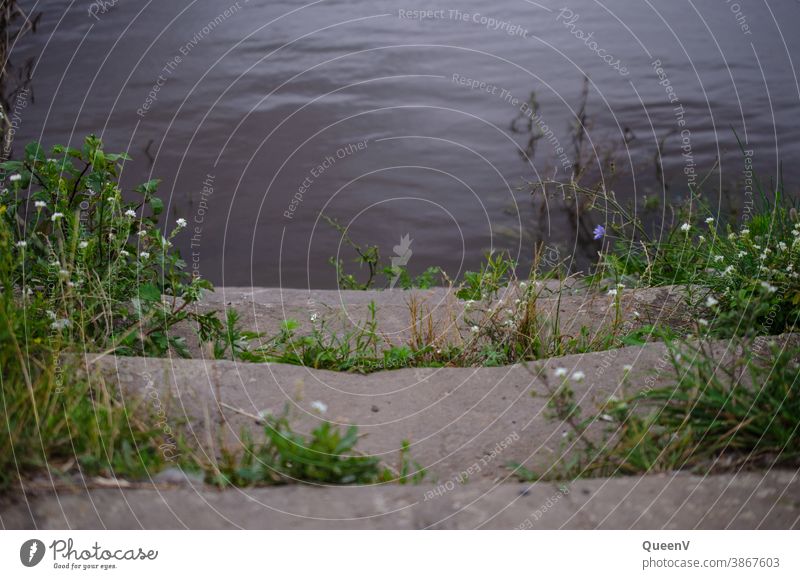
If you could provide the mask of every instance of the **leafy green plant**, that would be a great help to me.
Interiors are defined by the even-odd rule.
[[[511,465],[523,480],[564,479],[629,475],[686,469],[704,473],[751,465],[800,465],[800,346],[791,341],[769,345],[736,338],[726,347],[702,341],[696,344],[686,342],[668,344],[674,375],[674,385],[634,392],[620,398],[612,397],[585,418],[566,376],[553,388],[545,378],[548,417],[567,428],[561,456],[547,473],[535,473],[519,465]],[[723,360],[723,353],[726,349],[733,353]]]
[[[367,278],[364,282],[359,282],[356,276],[347,272],[343,260],[330,257],[329,262],[335,269],[339,289],[362,290],[372,289],[381,275],[385,280],[385,287],[398,287],[402,289],[428,289],[437,285],[446,277],[440,267],[430,267],[416,277],[412,276],[405,265],[393,265],[387,264],[381,260],[379,247],[375,245],[361,245],[355,242],[349,235],[346,229],[334,219],[322,214],[323,219],[339,233],[344,244],[352,249],[356,254],[355,261],[361,270],[366,268]]]
[[[229,358],[233,361],[240,360],[245,361],[258,362],[262,359],[253,352],[253,342],[261,337],[261,333],[244,330],[241,326],[239,313],[232,308],[226,309],[224,322],[219,319],[217,310],[197,315],[195,319],[198,323],[197,332],[201,344],[210,344],[214,359],[220,360]]]
[[[480,272],[465,272],[464,279],[456,293],[460,299],[477,301],[487,298],[495,297],[500,289],[506,286],[512,278],[517,264],[503,253],[488,253],[485,260],[481,265]]]
[[[225,452],[222,461],[209,470],[208,481],[221,486],[231,485],[244,486],[263,484],[284,484],[290,482],[300,482],[324,484],[370,484],[397,481],[403,484],[410,482],[417,483],[423,480],[426,471],[408,458],[409,442],[403,440],[400,453],[400,473],[382,465],[378,457],[361,455],[355,449],[358,439],[358,428],[353,425],[344,430],[324,420],[307,436],[295,431],[291,428],[288,409],[278,416],[267,416],[264,420],[265,441],[256,444],[245,430],[242,436],[244,451],[235,453]]]
[[[122,401],[99,375],[88,374],[77,366],[76,358],[61,355],[70,345],[61,331],[52,327],[50,320],[39,314],[51,305],[43,293],[36,293],[24,299],[14,284],[18,263],[13,244],[14,238],[5,219],[0,219],[0,371],[0,419],[3,425],[0,429],[0,489],[37,471],[45,470],[56,476],[76,473],[114,477],[140,477],[163,468],[166,459],[159,450],[160,434],[146,408],[138,413],[139,405],[133,400]]]
[[[105,153],[99,139],[89,135],[80,149],[56,145],[47,154],[37,142],[26,146],[23,160],[8,161],[0,165],[9,174],[7,187],[0,192],[1,217],[11,236],[15,259],[9,286],[19,291],[22,299],[40,298],[43,307],[32,315],[44,318],[69,342],[81,345],[89,350],[111,349],[121,354],[163,355],[170,349],[183,356],[189,356],[185,343],[168,329],[191,316],[189,307],[211,284],[185,271],[185,263],[172,246],[172,241],[187,223],[180,218],[168,235],[159,230],[158,222],[164,206],[155,194],[159,180],[151,180],[136,188],[137,201],[125,202],[118,181],[119,172],[128,155]]]
[[[634,277],[644,286],[679,284],[699,289],[695,306],[699,326],[698,333],[722,337],[778,334],[788,330],[800,311],[800,223],[796,201],[779,187],[769,196],[761,189],[750,211],[743,214],[744,224],[725,223],[712,214],[700,195],[695,194],[680,208],[676,210],[677,219],[657,240],[644,235],[642,225],[629,213],[618,213],[613,220],[618,224],[610,226],[617,233],[617,239],[598,267],[598,277]]]
[[[364,372],[373,370],[380,366],[379,344],[375,304],[371,302],[369,308],[369,319],[356,329],[339,333],[328,329],[324,320],[314,327],[311,333],[306,335],[297,335],[297,320],[286,320],[281,330],[277,335],[263,343],[251,353],[254,361],[287,363],[321,369]]]

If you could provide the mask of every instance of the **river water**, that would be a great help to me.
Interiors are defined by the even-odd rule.
[[[800,91],[794,61],[800,61],[800,41],[794,29],[800,18],[800,3],[793,0],[762,2],[620,0],[551,2],[466,0],[444,3],[331,0],[309,3],[262,0],[170,2],[120,0],[90,3],[55,1],[21,3],[42,16],[35,34],[28,34],[11,52],[15,63],[35,58],[31,98],[21,114],[14,149],[31,140],[77,145],[90,131],[102,136],[108,151],[128,151],[133,158],[123,169],[125,187],[159,176],[171,221],[181,216],[190,221],[178,244],[190,268],[219,284],[300,287],[336,287],[330,256],[339,255],[355,272],[354,255],[320,213],[336,218],[357,244],[377,244],[386,261],[405,262],[413,273],[438,264],[452,277],[477,266],[486,250],[507,250],[525,264],[535,242],[545,243],[547,258],[553,261],[575,254],[580,266],[602,246],[587,233],[604,218],[596,212],[574,221],[559,199],[532,197],[527,183],[543,178],[568,180],[577,167],[587,167],[587,180],[604,180],[619,198],[656,213],[655,224],[671,217],[664,205],[679,200],[718,163],[702,187],[712,207],[744,206],[750,194],[744,178],[751,165],[767,182],[780,171],[790,191],[800,182]],[[581,119],[586,129],[581,155],[572,147]],[[659,149],[664,169],[656,169]]]

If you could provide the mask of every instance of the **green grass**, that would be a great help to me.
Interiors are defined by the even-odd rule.
[[[800,224],[796,200],[779,188],[769,196],[760,194],[741,223],[722,221],[711,212],[699,196],[692,197],[677,213],[676,221],[656,240],[642,235],[634,217],[626,213],[611,218],[620,225],[611,227],[616,235],[611,248],[603,257],[598,267],[597,277],[628,278],[637,279],[640,286],[647,287],[674,284],[697,287],[694,306],[700,326],[698,332],[720,337],[780,334],[791,329],[800,311]]]
[[[34,472],[48,472],[55,477],[75,473],[136,478],[161,468],[167,462],[159,450],[160,436],[145,413],[134,412],[135,406],[123,404],[100,376],[89,376],[62,354],[70,344],[38,314],[45,305],[44,297],[35,296],[25,302],[6,289],[12,287],[13,255],[8,231],[0,225],[0,284],[4,289],[0,298],[0,402],[2,421],[0,425],[0,488],[4,488]]]
[[[725,471],[748,467],[800,466],[800,347],[796,340],[769,345],[736,338],[727,343],[669,343],[668,348],[673,374],[673,383],[666,387],[638,391],[609,399],[585,416],[567,379],[536,394],[547,397],[548,417],[567,430],[562,456],[547,473],[535,473],[520,465],[512,465],[517,475],[524,480],[591,478],[686,470],[702,473]],[[724,345],[728,348],[728,357],[723,357]]]
[[[242,448],[233,453],[224,452],[221,460],[206,468],[208,482],[221,486],[245,486],[279,484],[298,482],[322,484],[373,484],[381,482],[418,483],[424,479],[426,470],[409,459],[409,441],[403,441],[401,445],[398,470],[382,464],[379,458],[361,454],[355,448],[359,438],[357,426],[350,426],[345,430],[324,420],[308,435],[299,434],[291,426],[287,409],[282,415],[264,417],[264,441],[255,443],[247,431],[242,432]]]
[[[195,321],[202,341],[211,343],[215,357],[267,362],[275,356],[294,363],[312,362],[324,367],[346,370],[360,362],[378,339],[373,324],[354,335],[355,349],[323,332],[311,337],[296,337],[289,326],[267,346],[255,352],[249,346],[259,335],[239,328],[238,314],[230,309],[222,322],[216,312],[200,315],[191,307],[212,284],[190,275],[172,242],[187,224],[179,218],[168,233],[158,222],[165,206],[156,193],[158,180],[147,181],[132,192],[137,201],[127,202],[117,180],[127,155],[106,153],[97,137],[89,136],[80,150],[56,145],[47,153],[35,142],[25,148],[24,158],[0,164],[8,176],[8,187],[0,191],[0,385],[2,412],[0,431],[0,489],[40,471],[63,477],[75,474],[142,478],[172,464],[192,470],[202,469],[204,463],[180,436],[166,438],[159,419],[145,401],[125,397],[108,386],[100,374],[89,374],[76,363],[87,352],[150,356],[189,355],[186,344],[171,329],[180,322]],[[345,483],[373,480],[384,472],[374,457],[347,457],[358,437],[354,427],[343,434],[324,421],[308,439],[292,434],[286,416],[267,427],[265,442],[252,442],[246,450],[269,462],[282,479]],[[245,483],[245,467],[231,473],[231,480]],[[414,481],[421,475],[409,472],[394,478]],[[248,456],[240,450],[227,452],[227,458]],[[409,461],[405,444],[402,459]]]

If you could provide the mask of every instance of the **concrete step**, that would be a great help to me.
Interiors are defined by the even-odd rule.
[[[170,432],[184,431],[190,443],[213,455],[219,455],[219,438],[231,449],[240,448],[240,432],[263,433],[255,418],[264,413],[279,414],[288,405],[296,431],[309,433],[321,420],[311,403],[321,400],[328,408],[325,418],[338,425],[357,425],[362,436],[358,449],[395,464],[403,439],[411,442],[411,456],[425,468],[431,480],[450,480],[467,471],[470,480],[492,482],[508,480],[510,463],[519,463],[544,474],[564,451],[565,425],[545,418],[547,398],[531,394],[547,392],[546,386],[555,387],[565,378],[556,377],[557,368],[565,368],[569,374],[584,373],[585,379],[570,382],[587,415],[613,394],[620,394],[624,383],[627,394],[674,383],[674,372],[664,343],[653,343],[642,346],[554,358],[529,364],[492,368],[413,368],[362,375],[309,369],[301,366],[175,359],[103,357],[91,366],[100,370],[111,384],[130,398],[144,398],[146,409],[164,412]],[[724,341],[716,345],[720,360],[733,354]]]
[[[298,321],[297,335],[309,334],[315,325],[340,335],[364,326],[370,315],[370,304],[375,304],[377,331],[381,337],[380,347],[406,345],[417,336],[425,336],[424,343],[460,345],[470,337],[469,327],[483,323],[492,310],[502,317],[508,309],[516,310],[514,303],[521,295],[520,285],[514,284],[500,291],[496,299],[469,305],[456,297],[453,289],[362,291],[312,290],[222,287],[207,295],[194,307],[197,312],[203,313],[213,310],[234,309],[241,315],[241,328],[262,333],[265,339],[276,335],[286,320]],[[562,335],[577,336],[584,327],[593,335],[609,330],[616,322],[621,333],[631,332],[647,324],[660,323],[679,329],[691,324],[685,305],[688,290],[680,285],[620,291],[620,312],[615,311],[615,298],[604,292],[590,291],[573,278],[564,282],[541,282],[537,288],[536,312],[542,325],[550,331],[557,326]],[[194,357],[211,357],[210,353],[201,349],[192,324],[183,324],[173,330],[175,334],[185,338]]]
[[[800,477],[797,472],[773,470],[765,473],[752,472],[701,477],[683,474],[574,481],[565,485],[549,483],[523,484],[466,484],[442,489],[434,485],[405,486],[389,485],[362,487],[314,487],[303,485],[219,491],[202,485],[140,485],[136,488],[84,488],[80,486],[70,489],[28,488],[24,498],[6,499],[0,505],[0,526],[5,529],[237,529],[732,529],[795,529],[800,527]]]

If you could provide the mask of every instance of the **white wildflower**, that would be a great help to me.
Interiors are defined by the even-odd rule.
[[[314,312],[310,317],[310,320],[312,323],[317,321],[318,317],[318,313]]]
[[[709,308],[713,307],[719,303],[717,299],[712,296],[708,296],[708,297],[705,303],[706,307],[710,307]]]
[[[34,202],[34,204],[35,208],[40,209],[45,208],[47,205],[45,201],[38,200]]]
[[[715,262],[720,262],[724,260],[724,256],[720,255],[717,255],[713,258]]]
[[[71,325],[71,321],[68,319],[57,319],[52,322],[50,328],[57,330],[63,330]]]
[[[129,252],[123,249],[124,250],[120,250],[119,255],[123,257],[127,257],[130,255]]]
[[[735,269],[733,265],[729,265],[723,270],[723,274],[728,275],[732,274],[733,273]]]
[[[142,237],[148,234],[146,230],[141,230],[137,232],[137,236]]]
[[[136,217],[136,213],[134,210],[130,209],[129,209],[124,212],[124,215],[131,218],[135,218]]]
[[[702,318],[701,317],[698,321],[699,325],[704,326],[708,326],[708,321]]]
[[[631,365],[624,365],[623,367],[623,371],[626,372],[630,372],[633,368],[633,366]]]
[[[19,174],[14,174],[10,176],[9,179],[11,182],[15,182],[21,180],[21,175]]]
[[[88,242],[86,241],[80,241],[78,245],[79,250],[80,249],[84,249],[88,247]]]
[[[705,242],[706,240],[704,236],[700,235],[699,237],[698,235],[698,242],[701,244]]]
[[[176,225],[181,228],[186,227],[187,223],[187,222],[184,218],[180,218],[176,220]]]
[[[470,330],[473,334],[477,334],[479,331],[480,330],[478,326],[476,325],[475,325],[471,327]]]
[[[730,240],[735,240],[737,236],[736,235],[734,232],[730,232],[732,233],[729,233],[728,238]]]
[[[580,382],[584,380],[586,376],[584,372],[579,370],[571,374],[571,379],[576,382]]]
[[[51,219],[54,223],[57,219],[63,218],[64,216],[64,214],[60,212],[54,212],[51,217]]]
[[[712,224],[714,222],[714,218],[713,217],[709,217],[705,219],[705,222],[708,224]]]
[[[782,251],[786,251],[788,248],[787,244],[784,242],[782,241],[778,243],[778,248]]]
[[[323,402],[318,400],[316,401],[315,401],[310,404],[311,408],[315,410],[319,413],[324,414],[328,411],[328,406]]]
[[[563,367],[559,367],[555,369],[554,375],[557,377],[563,377],[567,375],[567,369]]]
[[[19,248],[24,248],[27,246],[27,242],[23,240],[19,240],[21,241],[17,241],[15,245]]]
[[[149,259],[150,257],[150,253],[145,251],[141,251],[143,252],[140,252],[139,257],[144,260]]]
[[[680,226],[680,230],[684,232],[689,232],[690,228],[691,230],[691,225],[688,223],[684,223]]]
[[[745,257],[747,254],[747,252],[743,251],[739,251],[737,255],[740,258]]]
[[[609,290],[608,291],[608,295],[611,296],[616,296],[618,292],[618,290],[613,288]]]
[[[775,293],[778,289],[774,286],[765,281],[761,281],[761,286],[769,293]]]
[[[745,236],[749,234],[750,233],[749,229],[745,228],[741,230],[740,234]]]

